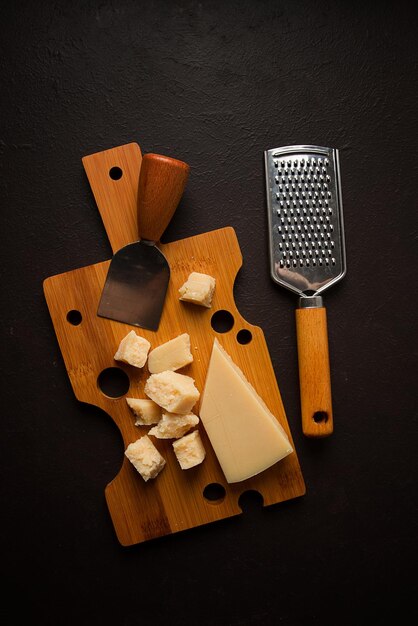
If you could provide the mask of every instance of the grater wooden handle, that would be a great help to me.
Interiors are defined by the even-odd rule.
[[[155,242],[158,242],[168,225],[178,205],[186,185],[189,173],[189,165],[182,161],[161,155],[149,153],[144,155],[142,159],[138,189],[138,233],[140,238]]]
[[[316,438],[330,436],[333,431],[333,420],[329,356],[326,309],[322,307],[316,308],[300,308],[296,310],[296,323],[299,369],[300,391],[303,433],[308,437]]]

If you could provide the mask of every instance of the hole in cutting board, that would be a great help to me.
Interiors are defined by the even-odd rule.
[[[207,485],[204,490],[203,493],[204,498],[210,502],[210,503],[217,504],[221,503],[224,499],[226,494],[226,490],[221,484],[217,483],[211,483]]]
[[[66,316],[67,321],[71,324],[75,326],[79,325],[81,323],[82,319],[82,315],[80,311],[73,309],[68,312]]]
[[[213,314],[211,318],[211,325],[214,330],[219,333],[225,333],[229,331],[233,327],[234,323],[234,318],[230,312],[226,310],[219,310]]]
[[[128,392],[130,385],[130,381],[128,375],[121,369],[117,367],[109,367],[102,371],[97,378],[97,383],[99,388],[103,394],[111,398],[120,398]]]
[[[118,180],[122,177],[123,173],[123,172],[121,168],[117,166],[113,166],[109,171],[109,175],[112,180]]]
[[[239,344],[245,345],[251,342],[252,338],[252,333],[247,329],[241,329],[237,334],[237,340]]]
[[[244,513],[250,513],[254,511],[258,511],[263,505],[264,499],[261,493],[256,490],[247,490],[240,495],[238,500],[238,504],[243,512]]]

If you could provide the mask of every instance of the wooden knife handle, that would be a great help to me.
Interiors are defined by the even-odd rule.
[[[139,238],[155,242],[159,241],[170,221],[180,201],[188,178],[190,168],[185,162],[172,158],[156,154],[148,153],[143,156],[139,178],[138,193],[138,230]]]
[[[300,308],[296,310],[296,323],[299,369],[300,391],[303,433],[308,437],[325,437],[331,435],[333,431],[333,420],[331,390],[330,370],[326,310],[323,306],[316,308]]]

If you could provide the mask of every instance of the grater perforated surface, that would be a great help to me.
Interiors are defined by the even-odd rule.
[[[312,295],[320,292],[345,275],[345,255],[338,150],[324,147],[302,145],[300,146],[288,146],[265,151],[265,164],[269,226],[271,271],[273,280],[301,295]]]

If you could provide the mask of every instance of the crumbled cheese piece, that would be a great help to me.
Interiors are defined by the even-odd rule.
[[[194,384],[194,379],[185,375],[170,371],[165,371],[151,375],[146,382],[144,390],[147,396],[168,412],[173,413],[185,414],[189,413],[194,405],[200,399],[200,393]]]
[[[161,407],[151,400],[149,399],[139,399],[127,397],[126,402],[136,417],[135,425],[139,426],[142,425],[151,425],[156,424],[160,421],[162,413]]]
[[[206,453],[198,430],[196,430],[191,433],[182,437],[183,438],[177,440],[172,444],[175,454],[180,465],[183,470],[191,468],[199,464],[204,460]]]
[[[145,481],[155,478],[165,466],[166,462],[147,435],[146,435],[128,445],[125,451],[126,456]]]
[[[185,415],[181,415],[173,413],[163,413],[162,418],[156,426],[149,430],[148,434],[161,439],[178,439],[187,433],[190,429],[198,424],[200,420],[195,414],[191,413]]]
[[[144,366],[146,362],[149,350],[151,346],[150,342],[144,338],[138,335],[132,329],[122,340],[114,356],[114,359],[134,366],[140,368]]]
[[[212,276],[196,272],[192,272],[185,283],[179,288],[180,300],[189,302],[209,308],[211,307],[216,281]]]
[[[151,374],[158,373],[168,370],[175,371],[187,365],[193,361],[193,357],[190,350],[190,337],[186,332],[153,349],[148,356],[148,369]]]

